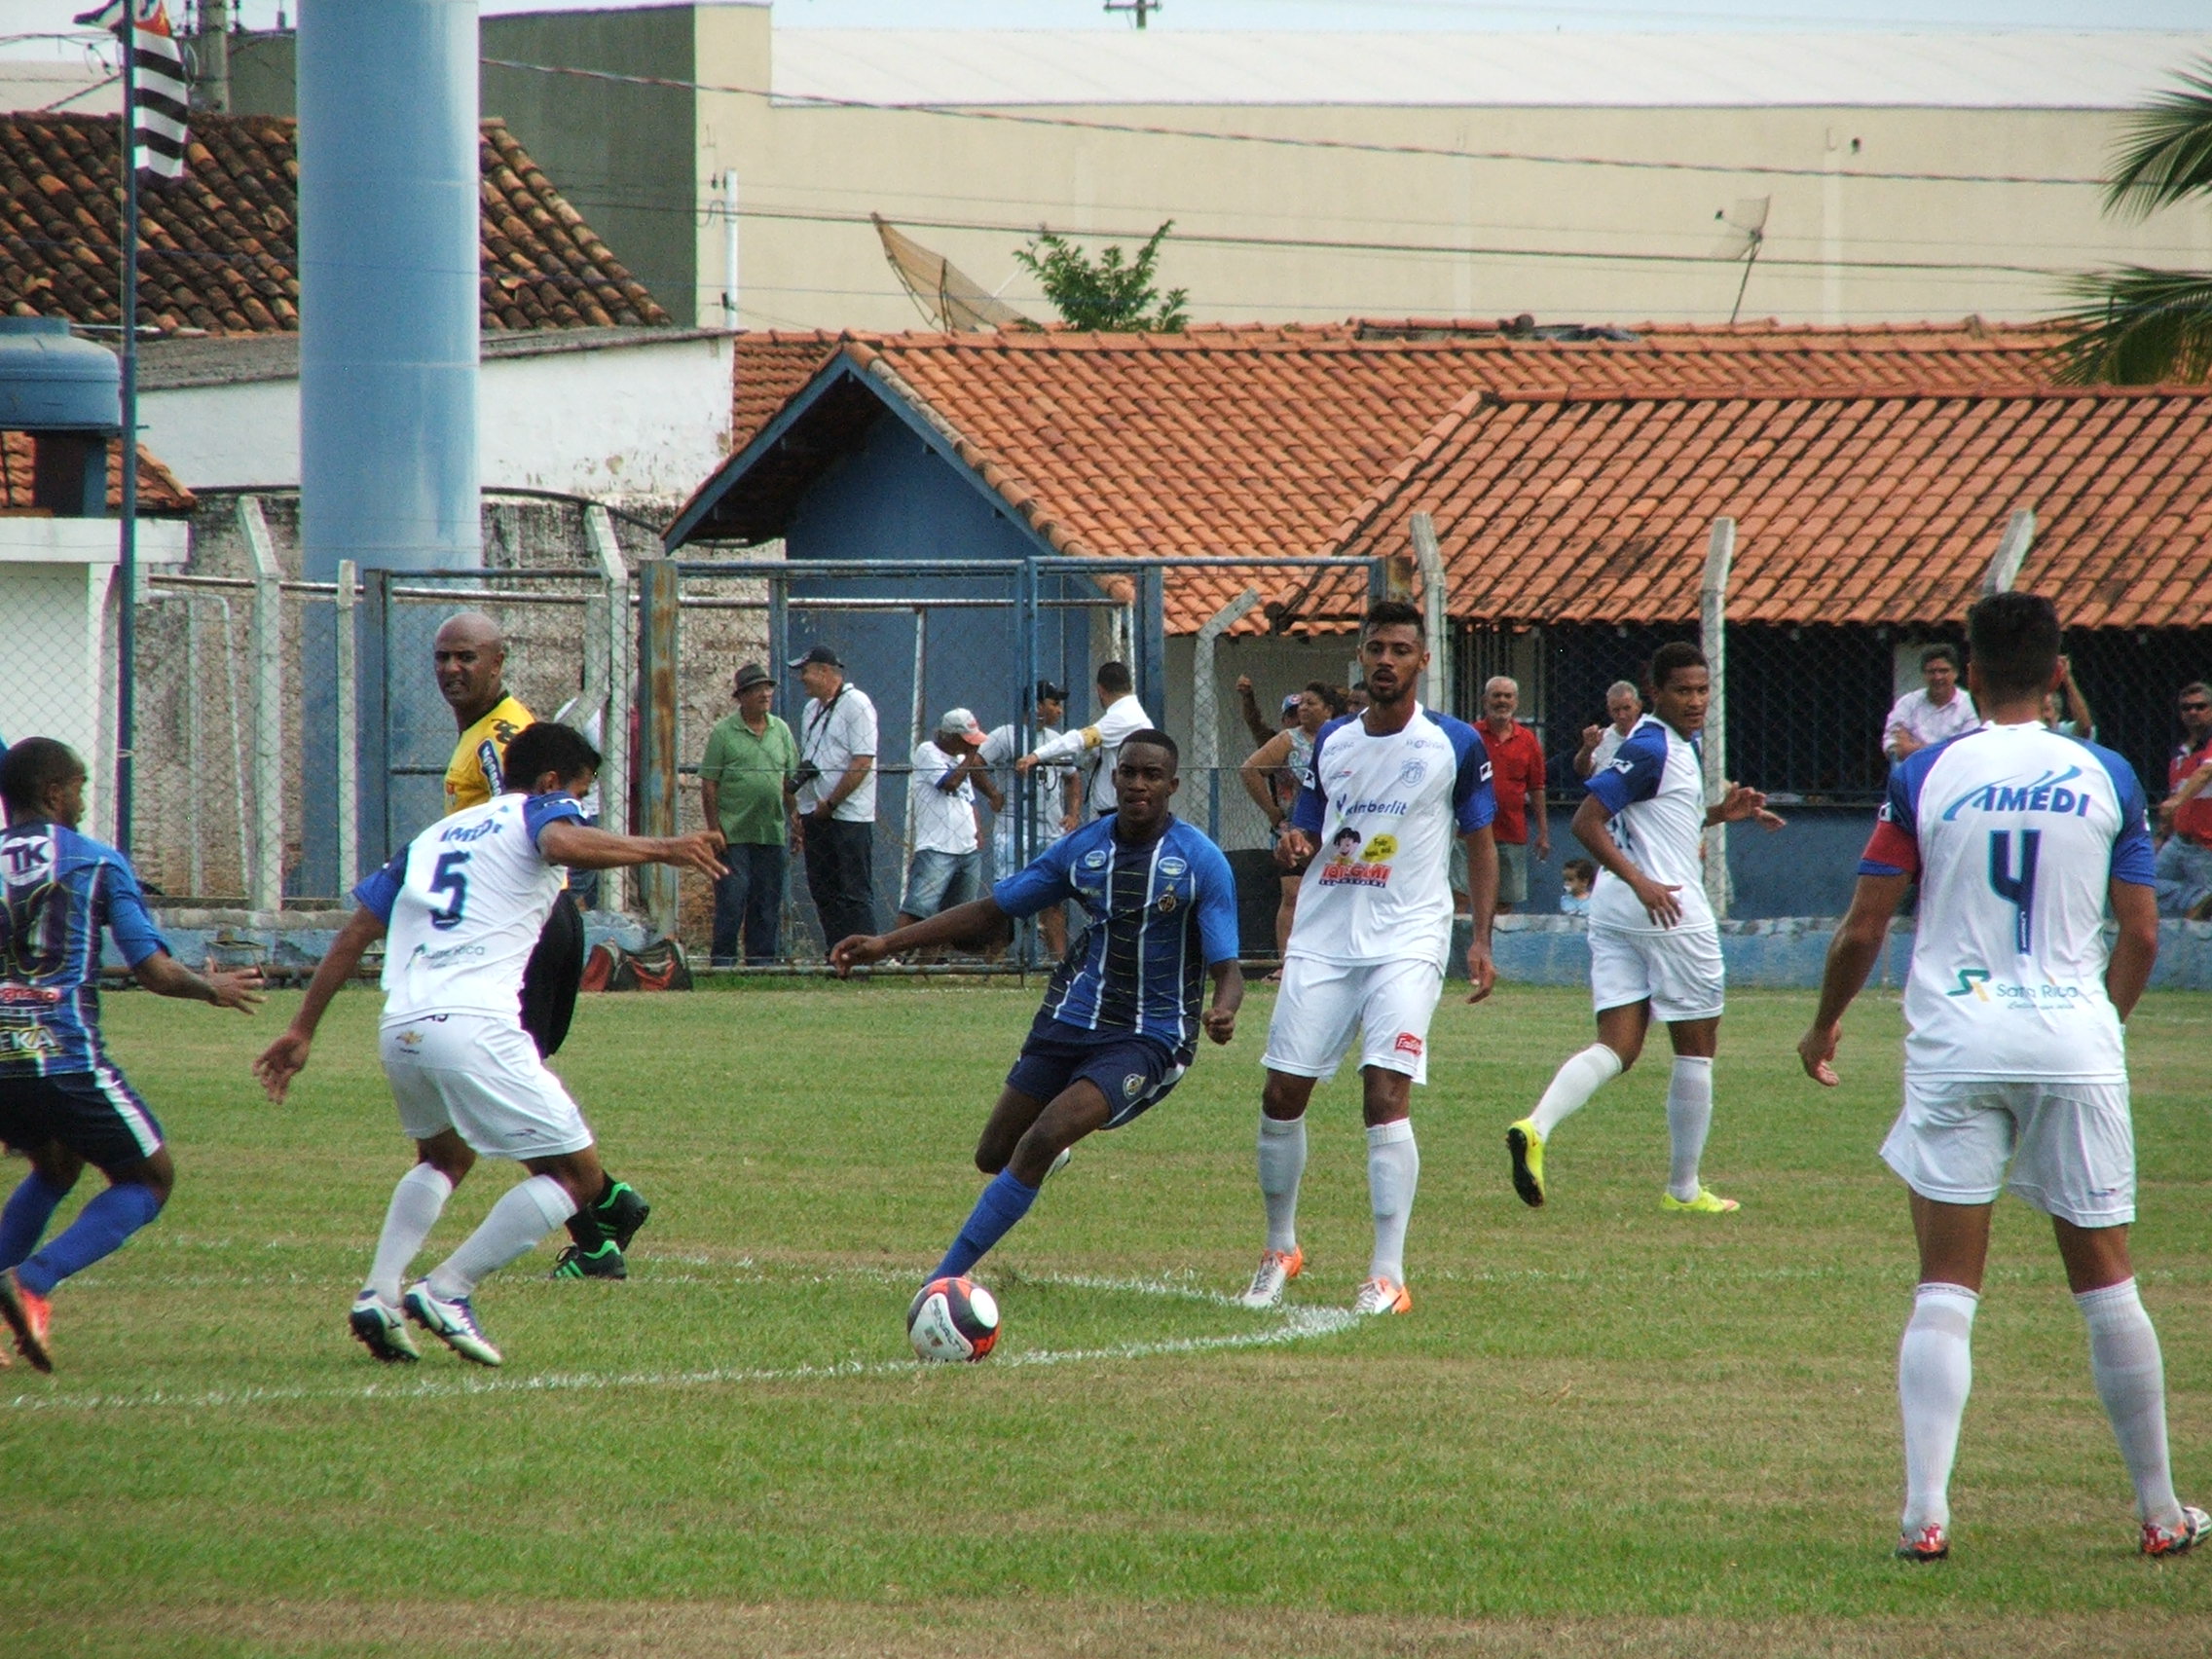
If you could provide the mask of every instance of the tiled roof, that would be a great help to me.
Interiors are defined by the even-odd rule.
[[[143,326],[225,334],[298,329],[295,123],[288,119],[194,113],[186,177],[143,192],[138,315]],[[0,303],[10,312],[113,326],[120,320],[120,201],[116,120],[112,117],[17,113],[0,117]],[[488,330],[662,324],[669,316],[567,203],[499,122],[485,122],[481,141],[481,325]]]
[[[2131,387],[1946,394],[1600,396],[1536,392],[1474,393],[1439,422],[1331,540],[1330,551],[1363,554],[1406,548],[1412,512],[1430,512],[1448,569],[1453,616],[1505,623],[1684,621],[1694,619],[1709,530],[1716,515],[1737,521],[1729,618],[1748,623],[1884,623],[1958,616],[1972,600],[2012,509],[2033,508],[2037,534],[2015,586],[2051,596],[2072,627],[2204,626],[2212,622],[2212,390]]]
[[[33,509],[34,446],[32,436],[24,431],[0,432],[0,511],[27,512]],[[140,513],[147,515],[189,513],[196,504],[194,496],[180,484],[169,470],[141,446],[138,452],[139,468],[138,485]],[[111,512],[121,509],[120,446],[110,443],[108,456],[107,505]]]
[[[1319,326],[1205,327],[1167,337],[1050,332],[954,336],[927,333],[745,333],[735,344],[734,448],[740,450],[838,353],[923,408],[962,458],[1053,548],[1077,555],[1312,555],[1334,549],[1368,495],[1456,403],[1486,390],[1614,395],[1631,392],[2009,388],[2047,385],[2048,332],[1978,323],[1870,328],[1644,325],[1594,339],[1497,324],[1354,321]],[[1168,626],[1189,632],[1251,581],[1265,598],[1286,598],[1303,585],[1283,571],[1185,572],[1170,583]],[[776,488],[794,488],[788,468]]]

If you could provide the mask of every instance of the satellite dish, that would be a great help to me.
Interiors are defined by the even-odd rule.
[[[970,332],[1007,329],[1033,330],[1039,325],[964,274],[941,255],[912,240],[876,213],[869,214],[880,240],[888,262],[922,313],[946,332]]]
[[[1743,262],[1744,271],[1729,319],[1732,326],[1738,319],[1751,270],[1763,245],[1767,221],[1771,205],[1771,197],[1738,199],[1731,207],[1715,212],[1714,219],[1724,227],[1720,240],[1709,256],[1719,260]]]

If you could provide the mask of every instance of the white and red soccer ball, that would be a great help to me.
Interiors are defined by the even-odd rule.
[[[907,1312],[907,1332],[915,1356],[927,1362],[978,1362],[990,1353],[999,1336],[999,1310],[992,1293],[963,1276],[935,1278],[919,1290]]]

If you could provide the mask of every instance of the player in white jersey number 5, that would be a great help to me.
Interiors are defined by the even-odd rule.
[[[1929,1563],[1948,1555],[1948,1482],[1971,1381],[1971,1335],[1984,1274],[1994,1201],[2003,1186],[2050,1216],[2070,1288],[2088,1327],[2091,1370],[2134,1486],[2145,1555],[2182,1554],[2212,1532],[2206,1513],[2177,1501],[2168,1461],[2161,1349],[2137,1293],[2128,1248],[2136,1176],[2122,1024],[2147,985],[2158,946],[2153,852],[2141,785],[2131,766],[2114,752],[2045,729],[2043,700],[2061,682],[2059,619],[2048,600],[2012,592],[1980,600],[1969,614],[1971,690],[1987,723],[1900,761],[1862,863],[1852,909],[1829,947],[1819,1011],[1798,1048],[1807,1074],[1832,1088],[1841,1018],[1885,946],[1891,919],[1916,874],[1922,892],[1903,1006],[1907,1024],[1902,1109],[1880,1151],[1908,1187],[1920,1260],[1919,1287],[1898,1358],[1907,1477],[1899,1556]],[[2102,930],[2108,902],[2120,929],[2109,952]]]
[[[349,1327],[376,1358],[388,1363],[417,1359],[401,1310],[466,1359],[490,1366],[502,1359],[476,1320],[470,1299],[479,1280],[530,1251],[606,1187],[593,1134],[560,1080],[545,1065],[518,1014],[522,976],[563,882],[561,867],[595,869],[662,863],[716,877],[725,873],[707,833],[667,839],[616,835],[582,824],[580,802],[596,777],[602,758],[581,733],[544,721],[519,730],[505,753],[503,793],[431,826],[353,893],[360,905],[333,942],[289,1027],[254,1066],[271,1099],[280,1101],[307,1061],[319,1018],[374,941],[386,939],[380,1051],[405,1132],[416,1142],[418,1161],[394,1188],[366,1286],[350,1310]],[[530,1176],[503,1195],[461,1247],[402,1294],[401,1279],[456,1187],[480,1156],[517,1160]]]
[[[1701,854],[1703,831],[1709,825],[1751,819],[1770,830],[1783,826],[1757,791],[1732,785],[1719,804],[1708,807],[1698,743],[1712,696],[1710,668],[1696,645],[1676,641],[1659,648],[1649,668],[1654,707],[1624,738],[1609,764],[1593,771],[1571,828],[1602,868],[1590,901],[1588,936],[1598,1041],[1564,1062],[1530,1116],[1510,1124],[1506,1135],[1515,1191],[1532,1208],[1545,1203],[1544,1151],[1559,1123],[1637,1061],[1653,1016],[1666,1023],[1676,1056],[1666,1103],[1672,1158],[1663,1210],[1716,1215],[1739,1207],[1703,1187],[1699,1169],[1713,1111],[1713,1065],[1724,997],[1718,928],[1705,894]]]
[[[1266,1052],[1257,1166],[1268,1225],[1264,1257],[1242,1300],[1250,1308],[1272,1307],[1305,1265],[1295,1227],[1297,1194],[1308,1155],[1304,1116],[1316,1082],[1332,1077],[1358,1027],[1374,1239],[1369,1273],[1353,1305],[1363,1314],[1404,1313],[1412,1309],[1402,1257],[1419,1166],[1410,1115],[1411,1087],[1425,1080],[1428,1029],[1443,982],[1454,919],[1448,858],[1455,831],[1464,840],[1474,924],[1465,963],[1476,1002],[1495,983],[1490,942],[1498,881],[1490,762],[1478,732],[1464,722],[1422,709],[1416,694],[1427,658],[1420,613],[1408,604],[1386,601],[1369,608],[1359,652],[1370,699],[1365,713],[1334,720],[1317,731],[1299,793],[1275,852],[1286,870],[1306,863]]]

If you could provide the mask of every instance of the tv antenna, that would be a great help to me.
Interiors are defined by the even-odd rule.
[[[1146,29],[1148,13],[1161,11],[1163,7],[1163,0],[1104,0],[1103,10],[1109,14],[1127,13],[1132,15],[1135,27],[1140,30]]]
[[[1714,218],[1725,226],[1721,240],[1713,251],[1712,258],[1732,261],[1741,260],[1745,269],[1728,321],[1733,325],[1738,319],[1751,270],[1763,246],[1766,225],[1771,204],[1771,197],[1738,199],[1730,208],[1715,211]]]

